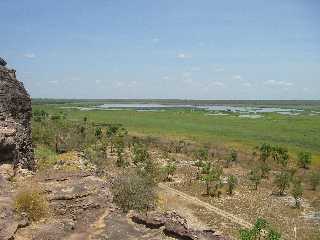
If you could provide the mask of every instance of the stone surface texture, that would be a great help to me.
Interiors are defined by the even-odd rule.
[[[5,163],[11,163],[15,168],[19,167],[34,170],[35,166],[34,156],[32,147],[31,128],[31,118],[32,116],[31,99],[29,95],[24,87],[23,83],[16,79],[15,70],[11,70],[3,66],[0,66],[0,164]]]

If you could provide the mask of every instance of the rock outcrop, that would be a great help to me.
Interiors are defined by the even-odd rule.
[[[0,163],[12,163],[16,169],[18,166],[32,170],[35,168],[35,164],[32,146],[31,131],[31,119],[32,115],[31,100],[29,95],[21,82],[16,79],[15,70],[11,70],[0,64]]]

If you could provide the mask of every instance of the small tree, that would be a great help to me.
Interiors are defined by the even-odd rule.
[[[261,165],[260,163],[259,168],[261,172],[261,178],[268,178],[269,173],[271,169],[271,168],[267,162],[261,162]]]
[[[233,193],[233,191],[237,184],[238,184],[238,180],[237,180],[236,176],[232,175],[230,175],[227,180],[228,188],[228,192],[231,196]]]
[[[205,162],[203,165],[201,173],[202,174],[201,179],[201,180],[205,182],[206,186],[206,192],[208,196],[211,195],[212,184],[214,183],[214,195],[216,195],[216,191],[217,191],[222,173],[222,168],[217,166],[212,166],[210,162]]]
[[[302,197],[303,193],[303,187],[300,180],[296,179],[293,182],[293,187],[291,191],[291,193],[295,200],[295,206],[296,208],[300,208],[300,198]]]
[[[170,181],[171,178],[176,170],[176,165],[174,161],[170,161],[169,163],[162,168],[162,172],[164,173],[165,177],[165,181]]]
[[[281,234],[275,231],[270,225],[267,221],[261,218],[257,218],[256,222],[252,228],[250,229],[241,229],[240,232],[240,240],[263,240],[261,239],[268,240],[280,240],[281,238]]]
[[[287,171],[281,171],[280,173],[276,175],[274,182],[279,191],[279,195],[283,195],[286,189],[288,189],[290,185],[291,176],[289,172]]]
[[[320,171],[312,171],[309,176],[309,181],[313,191],[315,191],[320,184]]]
[[[312,154],[309,152],[303,151],[298,154],[298,165],[303,168],[307,169],[311,163],[312,158]]]
[[[116,150],[117,157],[116,164],[119,167],[126,167],[128,164],[125,160],[123,156],[125,146],[123,137],[118,136],[113,139],[113,143]]]
[[[260,153],[260,160],[263,160],[261,161],[266,162],[269,157],[270,157],[272,150],[272,148],[270,144],[263,143],[260,147],[259,149]]]
[[[237,161],[238,155],[236,150],[235,149],[231,149],[228,156],[227,155],[226,163],[226,167],[229,167],[230,164]]]
[[[137,165],[145,163],[150,157],[149,153],[148,153],[147,149],[144,145],[140,144],[136,143],[138,144],[134,144],[133,149],[133,160],[132,158],[134,165],[136,165],[137,167]]]
[[[288,163],[289,157],[288,149],[287,149],[283,147],[278,146],[274,146],[273,148],[272,146],[272,157],[276,162],[280,164],[284,167],[286,167]]]
[[[258,189],[258,185],[261,183],[262,177],[261,170],[259,168],[255,168],[251,170],[248,175],[249,180],[253,183],[254,187],[254,190],[257,190]]]
[[[199,179],[200,175],[200,170],[203,166],[205,161],[206,162],[207,161],[209,156],[208,151],[208,149],[206,148],[202,148],[200,149],[199,149],[194,153],[195,165],[197,168],[197,179]]]

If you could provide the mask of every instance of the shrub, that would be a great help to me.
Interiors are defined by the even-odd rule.
[[[272,156],[275,161],[280,164],[284,167],[287,166],[289,160],[289,156],[288,149],[287,149],[283,147],[277,146],[273,146],[272,149]]]
[[[320,184],[320,171],[314,171],[310,173],[309,177],[309,181],[313,191],[315,191]]]
[[[302,197],[303,193],[303,188],[301,183],[302,182],[297,179],[296,178],[293,182],[293,187],[291,191],[291,193],[295,200],[295,207],[299,208],[300,206],[300,198]]]
[[[57,162],[57,154],[48,147],[44,146],[38,146],[35,150],[35,157],[37,160],[37,166],[38,170],[42,170],[51,169]]]
[[[253,183],[254,186],[254,190],[257,190],[258,188],[258,186],[261,182],[262,178],[262,174],[260,169],[259,168],[255,168],[251,170],[248,175],[249,180]]]
[[[170,162],[161,169],[162,171],[163,176],[164,174],[164,180],[166,181],[170,181],[171,177],[174,173],[176,170],[176,166],[175,162],[172,161]]]
[[[261,177],[264,178],[268,178],[269,173],[271,169],[271,168],[268,163],[264,162],[262,162],[259,166],[259,168],[261,172]]]
[[[286,189],[289,188],[290,185],[291,175],[288,171],[281,171],[280,173],[276,175],[274,182],[279,191],[279,195],[283,195]]]
[[[238,181],[236,177],[237,176],[231,175],[230,175],[227,180],[228,188],[228,192],[231,196],[232,194],[234,189],[238,183]]]
[[[17,211],[17,212],[21,213],[23,212],[27,213],[29,218],[33,221],[37,221],[44,217],[48,214],[48,202],[38,189],[35,189],[27,187],[27,188],[19,192],[16,197],[15,202],[15,207]]]
[[[148,210],[154,203],[155,199],[155,193],[153,187],[154,185],[149,183],[148,178],[144,178],[140,176],[135,173],[130,173],[127,175],[118,177],[113,184],[112,188],[112,192],[114,197],[113,200],[124,212],[128,212],[129,210],[144,211]]]
[[[141,144],[134,144],[133,149],[133,160],[132,158],[134,165],[138,166],[136,165],[142,164],[146,162],[150,159],[150,156],[145,146]]]
[[[272,146],[269,144],[264,143],[259,147],[260,155],[260,160],[263,160],[261,161],[266,162],[269,157],[270,157],[272,150]]]
[[[309,152],[303,151],[298,154],[298,165],[303,168],[307,169],[311,163],[312,157],[311,153]]]
[[[258,218],[256,221],[255,225],[250,229],[240,229],[240,240],[263,240],[261,239],[270,240],[280,240],[281,238],[281,234],[276,231],[269,225],[267,221],[261,218]]]
[[[205,162],[203,165],[201,173],[202,174],[201,179],[206,185],[206,192],[208,196],[211,195],[212,184],[214,184],[213,189],[213,195],[216,195],[221,182],[220,178],[223,172],[222,168],[219,166],[212,166],[210,162]]]

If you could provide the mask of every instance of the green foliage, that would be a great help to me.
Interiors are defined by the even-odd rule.
[[[219,166],[211,166],[213,165],[209,162],[205,162],[203,165],[201,173],[202,174],[201,179],[206,185],[206,192],[209,197],[209,195],[213,195],[215,196],[220,185],[221,185],[221,181],[220,178],[223,172],[223,169]],[[211,193],[211,191],[213,188],[213,193]]]
[[[267,221],[261,218],[258,218],[256,221],[255,225],[250,229],[240,229],[240,240],[280,240],[281,238],[281,234],[275,231],[270,225]]]
[[[286,167],[288,163],[289,157],[288,149],[283,147],[277,146],[273,146],[272,149],[272,157],[274,160],[275,161],[280,164],[284,167]]]
[[[230,175],[227,180],[228,190],[228,192],[231,196],[233,193],[233,191],[238,183],[238,178],[237,180],[236,176],[232,175]]]
[[[264,178],[268,178],[269,173],[271,169],[270,165],[266,162],[261,162],[259,166],[259,168],[261,172],[261,177]]]
[[[19,192],[18,193],[15,200],[15,206],[16,210],[20,213],[25,212],[32,221],[37,221],[44,217],[48,214],[48,203],[44,196],[41,193],[39,189],[29,187],[25,187],[24,189]]]
[[[171,180],[171,176],[173,176],[173,175],[176,170],[176,165],[174,161],[171,161],[163,167],[162,168],[161,170],[163,175],[164,175],[164,179],[165,181],[169,181]]]
[[[266,162],[269,157],[271,156],[272,150],[272,146],[270,144],[264,143],[260,146],[259,150],[260,152],[260,160],[263,160],[261,161]]]
[[[320,171],[312,171],[309,176],[309,181],[313,191],[316,191],[317,188],[320,184]]]
[[[35,109],[37,110],[33,111],[33,115],[32,116],[34,121],[39,122],[43,121],[47,119],[49,115],[47,112],[42,109]]]
[[[251,170],[248,175],[249,180],[253,183],[255,191],[256,190],[258,189],[258,185],[261,183],[262,177],[261,169],[259,168],[255,168]]]
[[[275,178],[274,183],[278,189],[279,193],[279,195],[283,195],[286,189],[288,189],[290,185],[291,177],[292,177],[290,173],[287,171],[282,171],[276,175]]]
[[[230,164],[236,162],[238,157],[237,151],[235,149],[231,149],[227,157],[226,162],[226,167],[229,167]]]
[[[57,162],[57,154],[45,145],[40,145],[35,148],[35,157],[37,161],[37,166],[38,170],[43,170],[52,169],[52,168]]]
[[[312,154],[311,153],[306,151],[301,151],[303,152],[299,152],[298,157],[298,165],[303,168],[307,169],[311,163],[312,158]]]
[[[300,180],[296,179],[293,182],[293,186],[291,190],[291,193],[295,200],[295,206],[296,208],[300,208],[300,198],[302,197],[303,193],[303,187]]]
[[[123,155],[125,146],[124,140],[122,136],[116,136],[115,138],[114,136],[113,143],[116,150],[117,158],[116,165],[119,167],[126,167],[128,164],[129,163],[125,160]]]
[[[150,158],[150,156],[145,145],[137,143],[138,144],[134,144],[133,149],[133,161],[134,165],[138,166],[140,164],[146,163]]]
[[[127,212],[130,210],[142,211],[146,211],[150,209],[150,208],[154,203],[156,196],[153,188],[154,184],[150,183],[148,179],[140,176],[135,173],[130,173],[123,176],[118,177],[114,182],[112,187],[113,199],[116,204],[125,212]]]
[[[95,131],[95,135],[98,140],[100,140],[102,136],[102,129],[100,127],[96,127]]]

